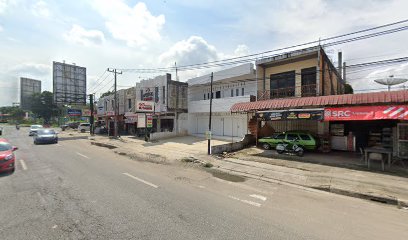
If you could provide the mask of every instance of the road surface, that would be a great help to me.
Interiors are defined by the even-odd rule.
[[[249,179],[244,182],[231,182],[216,178],[206,171],[189,167],[164,165],[134,160],[115,154],[112,150],[91,145],[85,137],[80,137],[60,139],[59,144],[41,145],[33,145],[32,138],[28,136],[28,129],[24,128],[18,131],[11,127],[6,127],[4,136],[20,149],[16,152],[17,168],[14,174],[0,176],[0,239],[182,239],[371,239],[408,239],[408,210],[398,209],[393,206],[317,191],[301,189],[284,185],[267,183]]]

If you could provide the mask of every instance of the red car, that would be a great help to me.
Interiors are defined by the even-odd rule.
[[[0,137],[0,173],[3,172],[14,172],[15,168],[15,157],[14,153],[18,148],[14,146],[13,146],[5,139],[1,139]]]

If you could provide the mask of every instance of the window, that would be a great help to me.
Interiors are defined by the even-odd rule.
[[[140,96],[141,94],[140,99],[141,100],[143,100],[143,90],[144,89],[140,90]]]
[[[298,138],[299,138],[297,134],[287,134],[286,139],[286,140],[290,140],[290,141],[295,139]]]
[[[239,96],[239,89],[236,89],[236,96]]]
[[[206,100],[206,94],[204,94],[204,100]]]
[[[115,103],[114,105],[114,100],[111,100],[111,104],[112,110],[116,109],[114,107]]]
[[[310,136],[306,134],[299,134],[299,135],[301,139],[302,140],[306,140],[307,141],[311,140]]]
[[[128,99],[128,109],[131,110],[132,108],[132,99]]]
[[[155,87],[155,102],[158,103],[159,101],[159,87]]]
[[[234,91],[235,90],[231,89],[231,97],[234,97]]]
[[[301,74],[302,96],[316,96],[316,67],[311,67],[313,68],[306,68],[301,70]]]
[[[165,99],[166,95],[165,90],[165,86],[163,86],[162,91],[162,103],[165,104]]]
[[[244,96],[244,88],[242,88],[241,91],[241,95]]]
[[[210,99],[210,96],[208,92],[207,95],[207,99]]]
[[[271,98],[282,97],[294,96],[295,94],[295,71],[288,71],[290,72],[285,72],[276,74],[272,74],[270,77],[270,82]]]
[[[285,138],[285,134],[279,134],[275,136],[274,139],[280,139],[281,140]]]
[[[221,92],[220,91],[216,91],[216,97],[214,98],[218,98],[216,99],[221,98]]]

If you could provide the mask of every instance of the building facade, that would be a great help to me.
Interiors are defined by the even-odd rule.
[[[231,106],[239,102],[248,102],[255,99],[257,84],[255,77],[255,72],[253,64],[245,64],[239,66],[213,73],[213,85],[212,90],[213,94],[212,105],[212,124],[211,131],[213,136],[237,138],[236,140],[243,137],[247,132],[247,126],[248,120],[246,114],[230,113]],[[210,102],[211,92],[211,73],[203,76],[191,79],[187,81],[189,85],[188,96],[188,133],[194,135],[201,135],[206,133],[209,129]]]

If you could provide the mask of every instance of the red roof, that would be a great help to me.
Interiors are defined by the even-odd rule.
[[[277,109],[299,108],[310,107],[342,106],[347,105],[359,105],[382,104],[399,104],[408,102],[408,90],[403,90],[399,91],[379,92],[366,93],[352,94],[336,95],[312,97],[283,98],[279,99],[274,99],[252,102],[235,103],[231,108],[231,112],[245,112],[262,110]]]

